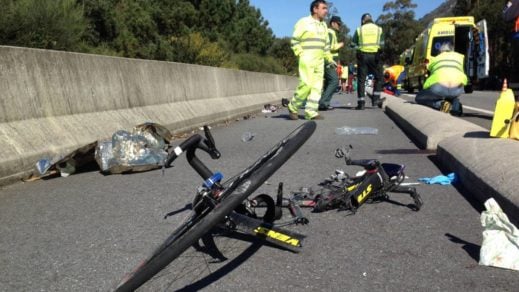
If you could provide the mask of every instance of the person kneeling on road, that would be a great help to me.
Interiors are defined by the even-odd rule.
[[[427,68],[430,74],[423,86],[424,89],[417,94],[415,100],[419,104],[429,106],[433,108],[459,116],[462,114],[462,106],[458,98],[464,91],[464,86],[467,85],[468,80],[464,70],[464,55],[454,52],[451,43],[444,43],[440,49],[440,54],[432,59]]]
[[[405,78],[406,74],[404,66],[400,65],[394,65],[384,70],[384,84],[383,88],[385,93],[393,95],[398,96],[400,95],[400,91],[402,87],[402,83]]]

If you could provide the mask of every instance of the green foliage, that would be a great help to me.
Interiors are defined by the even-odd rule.
[[[298,72],[298,61],[291,49],[290,38],[288,37],[279,39],[275,39],[272,45],[268,50],[267,55],[274,57],[280,61],[280,65],[284,68],[284,71],[290,74],[294,74]]]
[[[285,74],[287,73],[281,64],[274,57],[268,56],[260,56],[256,54],[235,54],[232,58],[232,63],[236,64],[239,69],[243,70],[259,72],[268,72],[278,74]]]
[[[73,51],[126,57],[174,61],[249,70],[281,73],[294,72],[296,61],[287,42],[278,42],[258,9],[251,6],[248,0],[65,0],[0,0],[0,44]],[[272,51],[273,57],[265,56]]]
[[[211,42],[208,38],[203,37],[200,33],[196,32],[182,37],[172,37],[172,44],[175,54],[175,61],[212,66],[221,66],[229,63],[229,54],[222,49],[217,43]]]
[[[413,9],[418,6],[411,0],[396,0],[385,3],[383,9],[384,13],[377,19],[377,23],[382,27],[384,33],[385,43],[383,50],[382,49],[384,62],[390,65],[397,64],[399,60],[399,55],[412,45],[416,37],[419,33],[421,29],[415,17]]]
[[[0,43],[6,45],[23,46],[47,49],[68,50],[73,50],[80,47],[81,40],[87,29],[87,24],[83,16],[83,9],[73,0],[21,0],[15,1],[5,0],[1,0],[0,4],[2,8],[0,11]]]

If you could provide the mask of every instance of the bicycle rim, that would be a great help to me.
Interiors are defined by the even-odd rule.
[[[316,126],[315,122],[311,121],[303,124],[297,128],[258,160],[253,165],[223,184],[228,188],[222,193],[221,202],[213,209],[204,211],[191,218],[172,233],[155,251],[149,258],[141,263],[130,274],[126,276],[116,289],[116,291],[134,291],[173,261],[220,222],[244,200],[258,188],[278,169],[305,143],[315,130]]]

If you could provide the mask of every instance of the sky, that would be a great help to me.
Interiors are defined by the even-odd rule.
[[[259,8],[264,18],[269,22],[269,26],[273,31],[276,37],[284,37],[292,35],[293,28],[297,20],[310,14],[310,4],[313,0],[250,0],[250,4],[255,7]],[[351,31],[355,30],[360,24],[360,19],[363,13],[370,13],[373,17],[375,21],[382,12],[383,5],[390,0],[332,0],[333,5],[338,11],[338,15]],[[442,4],[445,0],[416,0],[412,1],[418,5],[414,10],[416,15],[416,20]]]

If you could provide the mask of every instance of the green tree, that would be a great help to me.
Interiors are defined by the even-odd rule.
[[[8,45],[61,50],[77,50],[81,45],[81,40],[87,30],[87,23],[83,15],[82,7],[77,5],[75,0],[22,0],[16,1],[4,0],[0,0],[0,4],[2,8],[0,11],[0,43],[4,45]]]
[[[385,43],[384,47],[382,50],[384,62],[390,65],[398,63],[399,55],[412,45],[416,37],[419,33],[421,29],[415,17],[414,9],[418,6],[411,0],[397,0],[386,2],[383,7],[383,14],[377,19],[377,23],[382,27],[384,33]]]
[[[171,42],[175,52],[175,61],[187,63],[198,64],[212,66],[221,66],[229,63],[229,54],[220,47],[217,43],[213,42],[201,35],[201,33],[195,32],[185,36],[172,38]]]
[[[273,42],[267,53],[267,55],[271,56],[277,59],[278,61],[284,69],[284,71],[290,74],[296,74],[298,71],[298,61],[294,54],[292,50],[291,51],[290,37],[283,38],[276,38]]]
[[[229,43],[234,52],[241,53],[254,53],[262,55],[266,55],[267,51],[274,41],[274,37],[272,31],[268,26],[268,22],[262,16],[260,10],[251,6],[248,0],[238,0],[235,13],[234,14],[230,25],[225,32]]]

